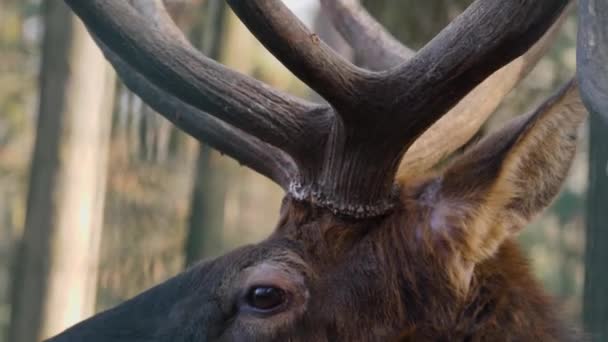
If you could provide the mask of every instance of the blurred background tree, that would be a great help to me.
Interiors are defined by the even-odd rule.
[[[608,123],[597,113],[591,113],[590,120],[589,167],[589,187],[587,197],[587,237],[585,261],[586,265],[584,292],[584,322],[595,341],[608,341],[608,271],[606,273],[608,257],[608,210],[606,210],[608,201],[608,134]]]
[[[116,95],[112,124],[105,190],[105,203],[97,273],[96,311],[108,308],[171,276],[200,259],[214,256],[245,243],[258,241],[274,229],[282,191],[260,176],[192,140],[146,106],[119,82],[115,85],[98,86]],[[16,247],[31,238],[33,195],[39,188],[34,186],[39,150],[52,144],[40,147],[43,121],[35,115],[51,108],[41,105],[45,101],[44,81],[46,58],[43,40],[46,29],[42,8],[57,0],[0,0],[0,172],[0,342],[20,340],[5,340],[11,318],[9,284],[19,284],[27,265]],[[538,276],[559,299],[569,317],[577,320],[581,318],[585,252],[584,205],[588,178],[587,145],[583,141],[570,177],[556,204],[522,234],[521,238]],[[300,96],[312,96],[307,88],[295,78],[254,39],[221,0],[167,1],[172,16],[194,44],[210,56],[233,68]],[[566,23],[555,46],[534,71],[508,99],[483,130],[491,130],[512,116],[524,112],[540,101],[574,73],[576,27],[574,14]],[[392,33],[413,48],[419,48],[469,4],[471,0],[392,1],[384,0],[363,0],[371,12],[387,24]],[[591,178],[596,184],[589,193],[589,228],[594,240],[588,242],[588,266],[594,277],[606,279],[600,263],[591,260],[606,260],[608,238],[602,226],[607,222],[598,189],[607,189],[605,171],[607,153],[600,140],[593,140]],[[287,0],[288,5],[309,25],[317,27],[321,36],[332,40],[331,44],[348,57],[350,52],[318,11],[317,0]],[[607,299],[597,302],[605,292],[601,286],[587,292],[587,303],[596,303],[599,309],[608,307]],[[94,121],[95,112],[91,106],[79,117]],[[14,321],[23,317],[15,303],[12,315]],[[602,130],[598,128],[593,139],[601,139]],[[39,243],[53,244],[38,234]],[[25,290],[24,286],[14,286],[15,293]],[[10,272],[10,264],[15,264],[15,277]],[[67,34],[59,44],[69,44]],[[91,64],[88,70],[102,69]],[[64,90],[56,83],[56,92]],[[40,234],[52,234],[49,228]]]
[[[389,0],[364,0],[361,1],[374,17],[379,19],[391,32],[394,36],[402,42],[406,43],[409,47],[417,50],[436,35],[442,28],[464,10],[473,0],[435,0],[422,2],[414,0],[391,1]]]
[[[224,221],[224,206],[226,191],[226,172],[229,172],[228,168],[220,159],[219,153],[201,143],[198,149],[188,223],[188,231],[185,243],[185,265],[191,265],[202,259],[218,255],[222,252],[224,243],[222,237]],[[202,18],[196,23],[191,31],[191,40],[200,47],[201,51],[211,58],[222,62],[221,56],[222,48],[232,45],[225,35],[227,30],[226,26],[229,13],[227,4],[222,1],[207,1],[201,4]]]
[[[24,232],[18,248],[13,275],[12,315],[9,341],[34,341],[51,336],[95,312],[95,301],[99,244],[100,244],[112,105],[114,78],[110,68],[84,27],[61,0],[46,2],[43,10],[44,24],[40,78],[40,94],[36,136],[31,166]]]

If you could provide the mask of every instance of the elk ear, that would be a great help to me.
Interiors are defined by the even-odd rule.
[[[472,270],[473,265],[493,255],[504,240],[520,230],[535,215],[547,207],[558,192],[567,174],[576,149],[578,129],[587,113],[580,99],[576,82],[570,82],[554,96],[530,114],[516,118],[499,131],[490,135],[451,163],[442,175],[423,187],[421,198],[429,216],[428,236],[435,242],[440,242],[444,246],[450,246],[468,266],[464,269]]]

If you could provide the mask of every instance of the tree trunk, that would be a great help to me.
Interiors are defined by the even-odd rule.
[[[197,159],[194,186],[192,195],[185,250],[185,265],[189,266],[203,258],[218,255],[223,251],[222,236],[224,209],[224,203],[226,188],[225,181],[226,173],[222,171],[221,163],[218,163],[218,153],[206,146],[201,144],[199,150]],[[223,1],[215,0],[205,1],[204,8],[205,18],[199,25],[193,29],[193,39],[195,43],[200,42],[201,50],[208,56],[217,60],[219,59],[227,9],[226,5]]]
[[[192,196],[188,232],[186,243],[186,265],[191,265],[204,258],[219,255],[223,250],[223,236],[222,231],[224,223],[224,206],[226,187],[224,179],[227,175],[221,171],[221,167],[217,156],[214,156],[215,152],[205,145],[200,145],[197,159],[194,186]]]
[[[9,341],[35,342],[55,334],[93,313],[96,288],[96,279],[104,197],[114,81],[114,77],[100,52],[82,25],[62,1],[45,1],[45,35],[43,44],[37,133],[32,160],[24,234],[18,251],[14,273],[12,305],[12,322],[9,334]]]
[[[589,185],[587,201],[587,222],[584,299],[583,315],[586,328],[593,338],[593,341],[608,341],[608,274],[607,270],[608,254],[608,198],[608,135],[608,124],[595,112],[590,118],[589,169]]]

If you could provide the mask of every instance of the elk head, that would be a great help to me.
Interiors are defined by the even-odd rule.
[[[433,166],[469,141],[500,101],[533,66],[551,40],[568,0],[478,0],[415,55],[395,40],[352,0],[325,0],[321,3],[357,53],[358,67],[337,55],[306,27],[278,0],[228,0],[229,5],[257,38],[298,77],[327,101],[327,105],[312,103],[280,92],[208,59],[190,46],[166,13],[160,0],[66,0],[86,25],[125,83],[139,96],[183,130],[273,180],[287,191],[275,232],[265,240],[202,263],[124,303],[79,324],[49,341],[383,341],[400,338],[406,340],[550,340],[566,337],[547,300],[532,277],[511,238],[557,194],[575,152],[577,129],[586,113],[580,102],[576,82],[570,82],[536,110],[515,120],[436,171]]]

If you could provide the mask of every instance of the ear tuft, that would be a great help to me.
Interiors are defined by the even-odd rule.
[[[548,206],[559,191],[567,175],[576,150],[578,131],[587,114],[580,98],[576,82],[570,81],[551,98],[530,114],[515,119],[504,128],[488,137],[458,159],[445,173],[446,187],[457,193],[458,187],[462,188],[462,184],[466,179],[468,191],[474,191],[488,209],[506,214],[507,221],[527,223],[535,215]],[[515,224],[516,228],[522,228],[522,224]]]
[[[433,197],[433,201],[426,201],[425,206],[431,210],[428,234],[440,234],[443,240],[446,236],[464,263],[477,263],[493,256],[503,242],[526,225],[533,216],[546,208],[557,194],[568,173],[576,148],[578,131],[587,114],[579,95],[576,82],[571,81],[535,111],[527,115],[516,118],[503,128],[487,137],[454,161],[439,178],[429,184],[424,191]]]

